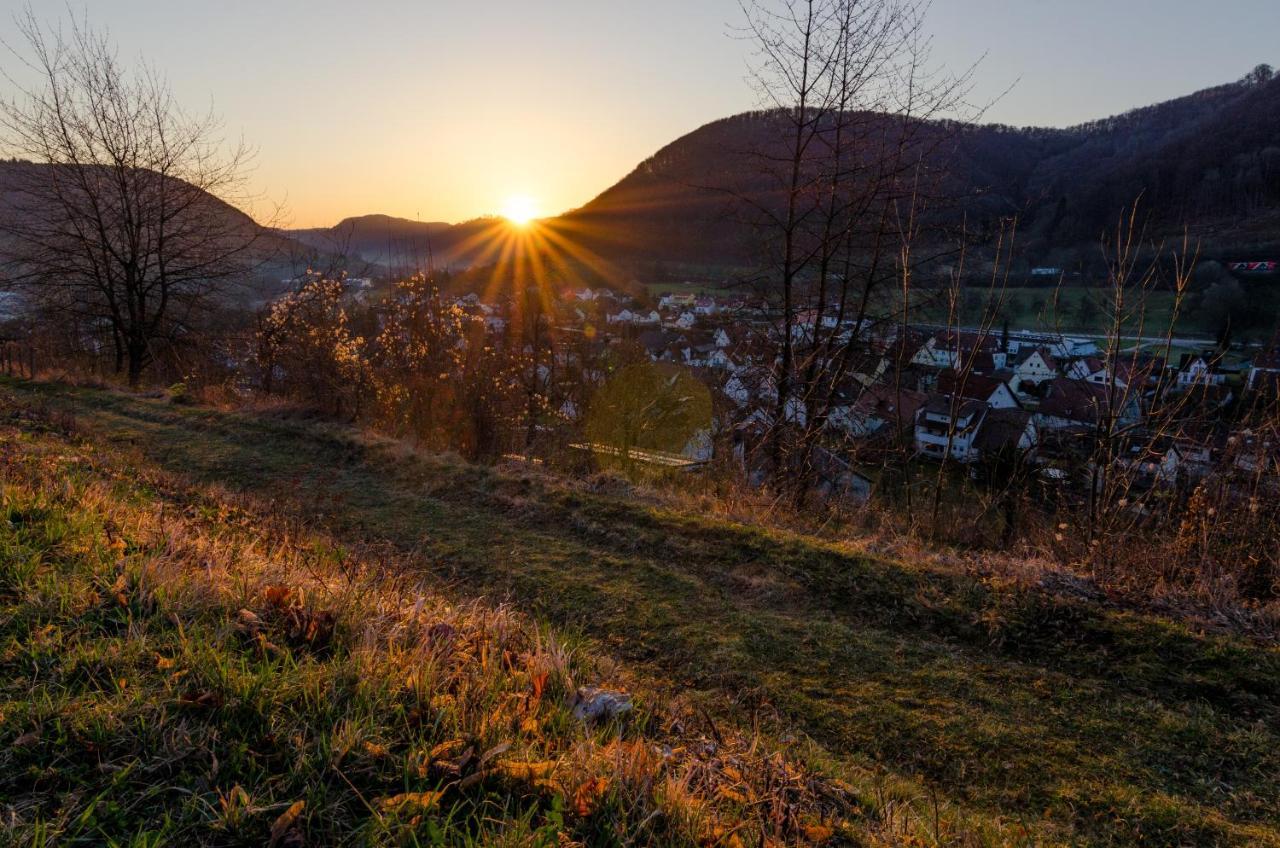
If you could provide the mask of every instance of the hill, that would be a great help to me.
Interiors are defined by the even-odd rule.
[[[543,739],[520,737],[498,704],[528,704],[528,688],[526,620],[545,622],[532,657],[561,657],[554,680],[631,687],[638,705],[621,738],[670,760],[676,781],[646,784],[713,823],[746,822],[742,830],[704,831],[703,844],[754,844],[760,818],[786,774],[804,775],[789,840],[885,844],[1280,844],[1280,653],[1273,644],[1203,631],[1182,620],[996,576],[869,553],[853,545],[735,523],[626,491],[558,479],[529,468],[477,468],[342,429],[278,416],[215,411],[104,391],[12,382],[0,385],[1,524],[0,791],[25,825],[99,842],[143,832],[216,843],[223,826],[250,842],[299,799],[321,843],[447,828],[436,844],[486,843],[503,831],[522,844],[558,831],[595,845],[621,823],[646,843],[683,844],[653,829],[674,822],[669,805],[651,820],[651,794],[612,791],[643,770],[608,746],[619,730],[585,735],[554,702],[539,708]],[[456,689],[427,659],[436,615],[453,633],[506,632],[514,666]],[[455,738],[459,728],[479,737],[473,757],[509,741],[489,762],[555,762],[574,780],[539,785],[512,764],[469,781],[414,767],[414,755]],[[305,639],[317,610],[349,596],[327,654]],[[426,663],[405,689],[380,683],[383,649]],[[780,742],[795,761],[733,758],[756,728],[763,752]],[[597,775],[610,781],[598,808],[591,787],[581,817],[571,795]],[[268,628],[240,635],[236,608],[249,609]],[[423,624],[400,630],[397,616],[418,603]],[[269,586],[304,584],[304,604]],[[691,717],[668,723],[670,704],[684,704]],[[505,598],[510,619],[483,611]],[[441,752],[444,770],[459,766],[457,753]],[[446,793],[393,802],[399,793]]]
[[[1069,129],[1017,128],[1001,126],[939,126],[933,130],[947,138],[934,153],[939,165],[950,173],[947,194],[967,200],[956,209],[983,216],[1020,215],[1023,249],[1036,261],[1080,261],[1082,253],[1096,254],[1097,239],[1115,224],[1122,210],[1141,196],[1155,236],[1179,235],[1185,225],[1208,240],[1209,250],[1250,253],[1277,243],[1273,227],[1280,214],[1280,80],[1259,71],[1238,82]],[[735,222],[726,193],[759,197],[759,158],[784,157],[767,113],[742,115],[708,124],[662,149],[618,183],[568,217],[601,234],[601,241],[643,256],[723,261],[744,259],[751,235]]]
[[[249,281],[237,280],[237,285],[229,287],[225,296],[250,306],[274,296],[288,285],[282,282],[300,273],[311,265],[324,266],[330,255],[324,247],[313,247],[276,228],[265,226],[236,206],[173,177],[165,179],[172,188],[171,193],[182,197],[190,215],[201,218],[201,229],[217,235],[218,240],[234,244],[237,252],[244,251],[243,263],[248,270]],[[32,185],[47,184],[49,168],[68,168],[73,166],[40,164],[19,160],[0,160],[0,262],[2,262],[4,240],[22,232],[20,223],[11,230],[18,216],[43,215],[43,191],[32,191]]]
[[[932,124],[916,130],[936,137],[934,162],[949,173],[945,194],[961,200],[950,212],[988,220],[1016,214],[1020,217],[1020,239],[1026,263],[1081,267],[1096,261],[1098,240],[1140,196],[1152,237],[1179,237],[1186,226],[1203,241],[1207,257],[1269,259],[1280,246],[1280,145],[1280,81],[1264,67],[1236,82],[1067,129],[974,125]],[[733,265],[753,262],[758,236],[745,220],[737,196],[767,201],[768,184],[760,175],[762,159],[785,157],[771,113],[748,113],[712,122],[670,143],[582,207],[546,224],[589,251],[616,261]],[[348,230],[366,258],[389,256],[388,246],[410,245],[416,253],[429,241],[437,257],[464,263],[475,256],[457,248],[475,234],[475,223],[449,227],[373,216],[345,221],[327,234],[330,239]]]

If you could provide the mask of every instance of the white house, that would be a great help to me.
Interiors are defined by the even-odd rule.
[[[1019,357],[1019,361],[1013,370],[1020,382],[1025,382],[1037,385],[1055,378],[1058,374],[1057,362],[1045,349],[1036,348]]]
[[[1219,370],[1217,362],[1203,355],[1185,355],[1180,365],[1177,377],[1178,386],[1184,389],[1197,384],[1208,385],[1223,385],[1226,381],[1226,375]]]
[[[1022,407],[1010,386],[1003,378],[971,373],[967,375],[948,370],[939,373],[935,386],[938,393],[946,395],[957,395],[966,399],[982,401],[994,409],[1013,409]]]
[[[927,457],[941,460],[948,456],[957,461],[964,463],[973,461],[977,455],[974,449],[975,440],[989,410],[985,403],[971,400],[954,399],[941,395],[933,395],[917,414],[915,430],[915,444],[917,451]]]

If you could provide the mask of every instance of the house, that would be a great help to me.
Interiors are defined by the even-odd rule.
[[[680,294],[670,293],[661,297],[659,301],[659,309],[672,311],[685,310],[693,308],[696,302],[695,296],[691,294]]]
[[[695,299],[694,306],[694,311],[697,315],[704,316],[713,316],[718,310],[718,306],[715,300],[708,296],[700,296]]]
[[[1135,483],[1146,486],[1171,485],[1177,482],[1179,474],[1187,460],[1176,440],[1167,436],[1130,438],[1122,447],[1116,462],[1120,467],[1127,469],[1133,474]]]
[[[994,409],[1005,409],[1020,408],[1021,406],[1009,384],[999,377],[982,375],[973,373],[965,374],[950,370],[945,370],[938,375],[935,386],[938,393],[946,395],[955,395],[967,399],[982,401]]]
[[[1114,361],[1114,368],[1103,359],[1095,356],[1087,356],[1071,363],[1066,370],[1066,375],[1071,379],[1082,380],[1097,385],[1104,386],[1113,385],[1121,390],[1134,386],[1141,387],[1151,382],[1163,372],[1163,358],[1143,356],[1127,356]]]
[[[829,424],[854,438],[864,438],[886,429],[895,433],[913,430],[919,409],[925,404],[928,398],[924,393],[881,383],[845,393],[838,394],[828,415]]]
[[[1226,381],[1226,375],[1220,368],[1220,357],[1212,353],[1199,354],[1184,354],[1181,359],[1177,371],[1177,385],[1181,390],[1197,384],[1212,385],[1223,385]]]
[[[933,334],[919,348],[910,360],[911,364],[935,368],[959,368],[963,358],[983,353],[995,353],[999,351],[998,340],[990,334],[948,330]]]
[[[869,501],[873,484],[871,479],[857,470],[848,460],[820,445],[815,447],[810,461],[816,477],[815,489],[821,496],[829,498],[841,498],[861,502]]]
[[[989,376],[1005,370],[1008,358],[1006,353],[1002,351],[976,351],[968,360],[967,365],[970,373]]]
[[[1106,420],[1106,416],[1112,416],[1117,426],[1128,426],[1138,423],[1141,417],[1141,410],[1135,393],[1121,391],[1078,380],[1073,380],[1060,377],[1050,382],[1046,395],[1036,410],[1035,417],[1037,426],[1043,429],[1066,429],[1082,427],[1091,428]]]
[[[1034,449],[1039,441],[1038,431],[1031,413],[1018,408],[990,409],[978,433],[975,443],[978,460],[990,460],[1002,455],[1023,454]]]
[[[681,329],[692,329],[696,323],[696,315],[690,311],[686,311],[681,313],[679,317],[675,322],[675,326]]]
[[[990,409],[985,403],[935,394],[930,396],[917,415],[914,433],[915,449],[924,456],[941,460],[948,456],[957,461],[964,463],[975,461],[977,456],[974,446],[979,430]]]
[[[1018,360],[1013,370],[1019,381],[1030,383],[1037,386],[1058,376],[1059,368],[1057,361],[1046,348],[1033,348],[1019,354]]]
[[[1246,386],[1249,390],[1254,391],[1261,389],[1266,379],[1266,375],[1280,375],[1280,338],[1272,343],[1271,348],[1255,357],[1249,369]]]

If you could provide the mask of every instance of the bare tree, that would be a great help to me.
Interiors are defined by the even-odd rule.
[[[758,48],[755,82],[768,109],[763,118],[775,132],[767,149],[757,152],[762,190],[747,199],[772,251],[758,280],[762,306],[770,319],[770,347],[774,349],[774,389],[767,447],[775,478],[794,482],[797,500],[805,496],[812,454],[825,431],[832,403],[878,325],[891,324],[904,297],[898,289],[920,258],[909,247],[923,225],[922,210],[938,177],[938,151],[952,133],[935,120],[961,109],[969,76],[941,76],[928,70],[928,42],[923,33],[924,5],[912,0],[788,0],[780,6],[747,5],[748,35]]]
[[[130,385],[136,385],[162,346],[194,331],[208,305],[233,282],[244,279],[263,255],[267,230],[231,204],[249,200],[242,188],[251,153],[243,144],[225,146],[217,117],[191,118],[177,105],[165,81],[150,67],[124,68],[107,38],[82,21],[49,32],[30,12],[16,22],[25,50],[9,47],[29,85],[10,78],[18,93],[0,104],[0,131],[9,154],[23,160],[12,166],[12,184],[6,186],[10,209],[0,218],[3,282],[46,310],[79,316],[109,339],[117,372],[126,371]]]

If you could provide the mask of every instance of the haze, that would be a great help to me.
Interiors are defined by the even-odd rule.
[[[108,28],[126,58],[141,54],[168,75],[178,95],[193,110],[212,102],[233,135],[242,135],[259,149],[255,179],[268,197],[286,201],[292,226],[327,226],[348,215],[380,212],[413,219],[457,221],[502,210],[512,197],[533,199],[537,214],[553,214],[586,202],[660,147],[710,120],[756,106],[746,75],[751,48],[733,34],[742,17],[736,0],[651,0],[646,3],[574,0],[535,4],[500,0],[481,5],[434,2],[196,2],[168,0],[96,0],[89,8],[91,23]],[[938,61],[955,70],[983,59],[975,80],[974,102],[992,102],[987,119],[1019,125],[1069,125],[1237,78],[1259,62],[1276,61],[1272,38],[1280,28],[1280,5],[1271,0],[1223,0],[1211,8],[1192,0],[1086,0],[1069,4],[1031,0],[936,0],[930,17]],[[1,0],[0,21],[6,34],[25,3]],[[57,4],[39,4],[38,15],[57,15]]]

